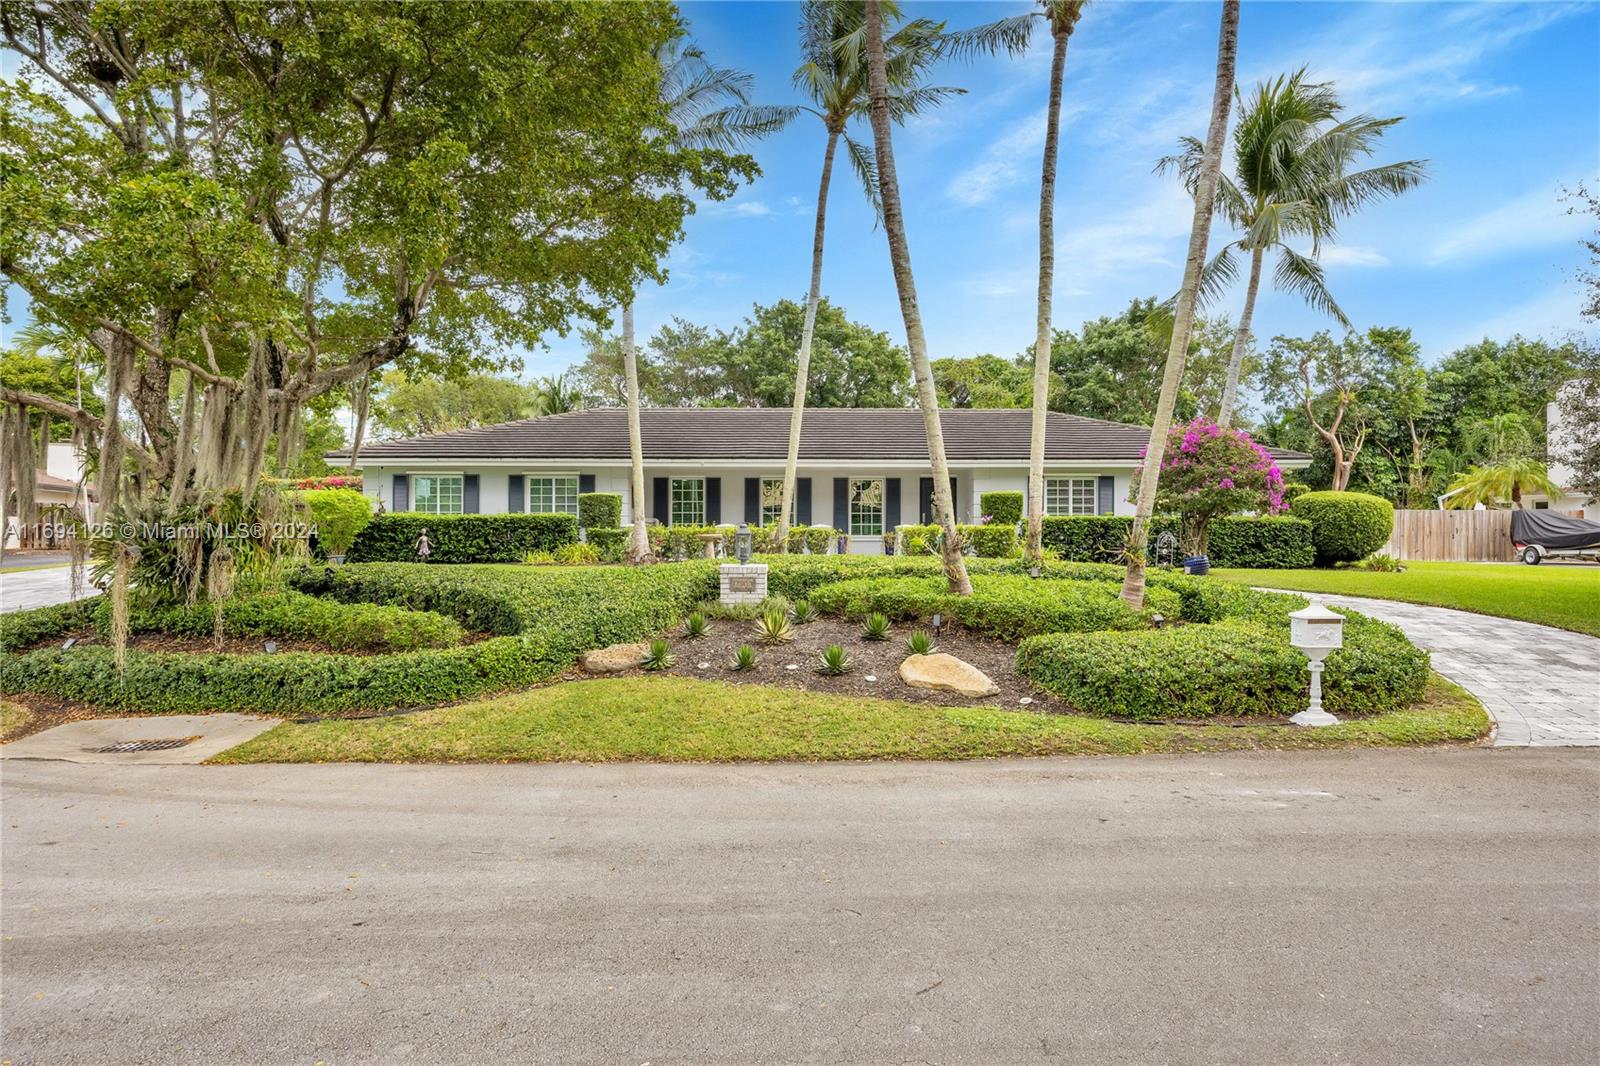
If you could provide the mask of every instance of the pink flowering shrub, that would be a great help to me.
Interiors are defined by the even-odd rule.
[[[1174,424],[1170,429],[1160,471],[1156,502],[1156,512],[1182,515],[1185,553],[1204,554],[1207,550],[1210,523],[1217,517],[1248,511],[1273,515],[1286,510],[1284,477],[1268,451],[1242,430],[1222,427],[1203,417],[1186,424]],[[1142,464],[1134,476],[1134,494],[1144,470]]]

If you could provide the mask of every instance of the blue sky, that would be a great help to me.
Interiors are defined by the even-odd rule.
[[[1412,326],[1430,361],[1482,336],[1555,335],[1578,327],[1581,219],[1567,214],[1558,187],[1600,174],[1600,11],[1596,4],[1245,3],[1241,23],[1238,78],[1243,86],[1303,65],[1337,85],[1351,109],[1406,119],[1388,135],[1377,159],[1427,158],[1432,176],[1424,187],[1349,220],[1324,258],[1333,292],[1356,323]],[[1102,2],[1090,4],[1069,48],[1057,214],[1056,324],[1069,326],[1122,308],[1131,297],[1171,293],[1179,282],[1191,210],[1174,179],[1153,175],[1152,165],[1184,132],[1203,136],[1212,87],[1219,4]],[[1018,353],[1031,337],[1037,264],[1037,186],[1049,62],[1049,36],[1042,34],[1030,56],[945,66],[934,80],[969,92],[896,132],[895,143],[915,271],[934,356]],[[702,206],[670,260],[671,282],[639,297],[637,326],[645,337],[673,315],[726,328],[739,322],[752,303],[804,296],[823,131],[810,117],[753,149],[764,174],[730,201]],[[795,102],[797,3],[684,3],[694,36],[714,62],[752,72],[759,102]],[[884,241],[849,170],[835,171],[822,290],[852,316],[904,339]],[[1295,299],[1263,289],[1256,320],[1258,337],[1308,332],[1329,325]],[[964,27],[1030,8],[1022,3],[907,4],[907,11]],[[575,335],[529,356],[527,372],[543,374],[582,357]],[[1236,315],[1242,291],[1224,305]]]

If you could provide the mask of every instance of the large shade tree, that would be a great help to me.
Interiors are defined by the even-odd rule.
[[[1223,247],[1207,266],[1201,282],[1202,302],[1218,294],[1239,276],[1235,253],[1249,257],[1248,280],[1217,420],[1223,426],[1231,425],[1264,263],[1276,255],[1273,283],[1278,289],[1293,293],[1349,330],[1353,326],[1328,289],[1318,256],[1322,246],[1335,238],[1339,221],[1370,202],[1402,193],[1423,181],[1426,163],[1416,159],[1355,170],[1353,166],[1376,150],[1384,133],[1402,119],[1357,115],[1341,119],[1342,106],[1332,84],[1311,82],[1304,69],[1258,84],[1250,96],[1238,93],[1239,118],[1234,134],[1233,175],[1219,174],[1215,200],[1215,212],[1243,235]],[[1180,153],[1161,159],[1159,169],[1175,169],[1192,194],[1197,187],[1204,160],[1204,144],[1192,137],[1184,139]],[[1299,241],[1309,245],[1309,255],[1298,251],[1290,244]]]

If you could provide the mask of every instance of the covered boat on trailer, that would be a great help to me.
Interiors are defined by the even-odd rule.
[[[1527,564],[1536,565],[1546,557],[1579,559],[1600,562],[1600,523],[1547,510],[1518,510],[1513,511],[1511,517],[1511,539],[1520,558]]]

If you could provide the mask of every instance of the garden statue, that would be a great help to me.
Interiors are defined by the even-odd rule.
[[[416,544],[416,552],[420,561],[426,562],[431,553],[432,545],[426,528],[424,527],[421,532]]]

